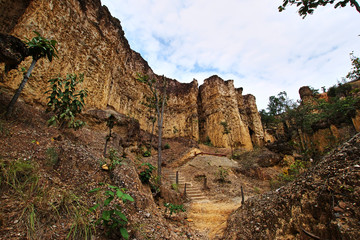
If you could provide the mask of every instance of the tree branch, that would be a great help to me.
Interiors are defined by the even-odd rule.
[[[350,0],[351,4],[353,4],[358,12],[360,13],[360,7],[359,3],[355,0]]]

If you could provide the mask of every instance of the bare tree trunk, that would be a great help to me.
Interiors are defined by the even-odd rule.
[[[162,83],[164,88],[162,93],[161,112],[160,114],[160,110],[157,103],[158,117],[158,171],[159,183],[161,186],[161,180],[162,176],[161,171],[162,158],[161,153],[162,139],[162,135],[163,119],[165,106],[166,96],[166,89],[167,85],[165,81],[166,81],[163,76],[163,81]]]
[[[25,74],[23,79],[20,85],[10,102],[7,108],[6,117],[7,118],[9,118],[11,115],[18,98],[20,96],[21,92],[23,89],[25,85],[28,80],[33,69],[34,68],[37,61],[38,60],[33,59],[33,60],[26,74]]]
[[[360,7],[359,2],[358,4],[356,0],[350,0],[351,3],[355,6],[356,10],[360,13]]]
[[[150,145],[148,150],[151,152],[152,144],[153,137],[155,125],[155,119],[152,119],[152,129],[150,139]]]

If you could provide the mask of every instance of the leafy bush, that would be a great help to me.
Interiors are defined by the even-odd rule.
[[[168,143],[164,145],[164,149],[170,149],[170,145]]]
[[[144,157],[150,157],[151,156],[151,152],[147,150],[147,152],[146,150],[143,154]]]
[[[179,185],[175,183],[173,183],[172,185],[171,183],[171,188],[177,192],[179,191]]]
[[[76,130],[85,125],[85,122],[75,119],[76,115],[81,112],[85,104],[84,100],[87,95],[87,90],[81,90],[77,91],[76,87],[79,83],[83,82],[84,77],[83,73],[79,75],[79,81],[76,74],[68,74],[65,80],[60,77],[55,78],[48,81],[51,86],[51,90],[46,91],[45,94],[51,94],[47,97],[50,101],[47,104],[47,112],[53,112],[55,115],[51,117],[48,121],[48,125],[56,125],[60,128],[64,128],[65,126],[69,128],[73,128]]]
[[[288,169],[286,169],[275,178],[270,181],[270,185],[271,189],[274,189],[282,186],[289,182],[294,181],[300,173],[304,170],[306,166],[305,163],[299,160],[296,160],[293,164],[292,163]]]
[[[108,235],[112,233],[116,235],[118,230],[124,239],[129,239],[129,235],[126,229],[126,225],[129,223],[124,213],[121,212],[122,208],[117,202],[122,201],[124,204],[128,201],[134,201],[134,199],[129,195],[125,193],[125,189],[116,186],[108,185],[106,188],[96,188],[88,192],[91,193],[103,191],[106,198],[102,204],[98,203],[94,206],[90,208],[90,212],[95,212],[97,208],[98,208],[102,205],[101,215],[94,224],[100,224],[104,226],[107,230]]]
[[[228,170],[224,169],[226,168],[220,167],[219,167],[217,172],[216,173],[216,177],[219,182],[224,183],[227,181],[228,180],[226,180],[229,174]]]
[[[99,159],[99,163],[103,170],[110,170],[110,171],[114,169],[117,165],[121,165],[123,160],[123,158],[119,157],[119,155],[117,151],[115,149],[111,148],[109,151],[109,154],[108,159],[110,160],[110,164],[106,163],[108,162],[105,158]]]
[[[142,183],[146,184],[150,182],[150,179],[152,175],[153,170],[157,169],[151,164],[149,163],[144,163],[140,166],[146,166],[148,167],[144,169],[144,170],[140,172],[139,176]]]
[[[160,192],[161,183],[160,182],[160,177],[156,175],[154,176],[152,175],[149,182],[150,182],[150,188],[152,193],[154,197],[158,196],[158,195]]]
[[[169,210],[169,216],[170,218],[173,213],[177,213],[181,211],[184,212],[186,211],[183,205],[178,205],[170,203],[164,203],[165,209],[165,213],[163,214],[167,215],[166,214]]]
[[[121,165],[121,163],[123,159],[121,157],[120,158],[118,153],[115,149],[111,148],[109,151],[109,158],[111,162],[111,167],[110,171],[111,170],[117,165]]]

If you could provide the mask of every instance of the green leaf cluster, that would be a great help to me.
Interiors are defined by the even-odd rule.
[[[318,6],[325,6],[329,4],[335,4],[334,8],[343,7],[347,6],[350,2],[350,6],[355,6],[357,11],[360,12],[360,8],[359,5],[356,0],[341,0],[337,1],[333,0],[283,0],[283,4],[282,5],[278,7],[279,12],[281,12],[285,10],[287,5],[295,5],[299,7],[298,14],[304,18],[309,14],[311,15]]]
[[[75,119],[76,115],[81,112],[85,104],[84,100],[88,93],[87,90],[76,90],[76,86],[83,81],[85,75],[80,74],[78,78],[76,74],[68,74],[65,80],[60,77],[57,77],[49,80],[50,86],[51,89],[45,92],[45,94],[49,94],[48,98],[47,108],[46,112],[52,112],[55,114],[48,121],[48,125],[56,125],[60,128],[66,127],[70,128],[74,128],[76,130],[85,125],[85,122]]]
[[[141,182],[145,184],[149,183],[152,176],[152,172],[157,168],[152,165],[153,164],[148,163],[144,163],[140,166],[146,166],[144,170],[139,173],[139,175]]]
[[[184,212],[186,211],[186,210],[183,205],[178,205],[170,203],[164,203],[165,209],[165,215],[169,210],[169,216],[170,218],[173,213],[177,213],[181,211]]]
[[[226,180],[229,175],[229,174],[228,170],[220,166],[218,169],[218,170],[215,174],[218,181],[222,183],[224,183],[228,180]]]
[[[35,60],[45,57],[51,62],[53,58],[54,57],[58,58],[57,54],[58,50],[57,52],[56,46],[57,42],[56,40],[49,40],[41,36],[38,32],[34,31],[34,32],[37,36],[31,39],[31,40],[27,39],[26,45],[27,45],[29,49],[29,53],[33,58]]]
[[[129,239],[129,235],[126,229],[126,227],[128,220],[124,213],[122,212],[122,208],[117,202],[121,201],[125,203],[129,201],[133,202],[134,200],[130,195],[125,193],[125,189],[116,186],[109,185],[105,188],[96,188],[88,192],[93,193],[103,191],[104,195],[106,198],[102,204],[98,203],[89,209],[90,212],[95,212],[100,206],[102,209],[100,217],[96,220],[95,225],[102,225],[108,230],[107,234],[114,233],[119,230],[121,235],[124,239]]]

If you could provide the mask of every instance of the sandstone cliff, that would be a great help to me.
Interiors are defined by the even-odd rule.
[[[159,78],[151,69],[148,64],[139,54],[131,49],[125,37],[119,20],[111,16],[107,8],[101,5],[100,0],[53,0],[49,1],[35,0],[5,0],[0,3],[0,32],[13,35],[21,39],[31,38],[35,35],[31,31],[37,31],[44,36],[58,41],[59,58],[50,63],[42,59],[36,66],[31,78],[23,91],[22,97],[26,102],[45,104],[46,100],[44,93],[48,89],[47,81],[58,74],[64,75],[68,73],[85,73],[85,80],[81,87],[89,89],[89,95],[86,101],[86,110],[97,109],[111,109],[138,120],[142,129],[150,131],[149,122],[146,117],[146,108],[141,104],[145,95],[149,94],[147,87],[136,80],[137,74],[146,74],[154,78]],[[168,79],[169,85],[169,99],[165,114],[164,137],[183,137],[199,140],[209,136],[215,146],[229,147],[229,139],[222,134],[223,129],[219,121],[227,121],[231,127],[233,146],[250,150],[254,145],[261,145],[263,140],[262,128],[256,108],[255,97],[243,97],[250,100],[242,100],[242,93],[235,89],[232,81],[224,81],[217,77],[211,77],[199,88],[196,80],[190,83],[180,83],[176,80]],[[22,78],[22,72],[14,70],[7,75],[0,75],[0,85],[12,91],[17,88]],[[19,66],[27,68],[32,60],[28,58]],[[4,68],[1,64],[1,73]]]

